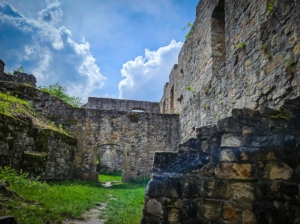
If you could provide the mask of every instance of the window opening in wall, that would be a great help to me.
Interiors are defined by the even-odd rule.
[[[212,26],[211,35],[212,59],[213,61],[213,73],[216,74],[220,71],[221,68],[225,66],[226,58],[226,54],[225,33],[225,0],[219,0],[219,2],[212,15],[212,21],[211,28]]]
[[[134,108],[133,107],[132,112],[143,113],[145,112],[145,109],[141,108]]]
[[[163,103],[163,108],[162,113],[165,114],[166,112],[166,106],[165,99]]]
[[[123,152],[121,147],[119,145],[111,144],[107,144],[99,146],[97,155],[96,156],[96,170],[99,174],[98,178],[100,182],[104,182],[121,181],[122,177]]]
[[[174,86],[172,86],[170,93],[170,113],[174,113]]]

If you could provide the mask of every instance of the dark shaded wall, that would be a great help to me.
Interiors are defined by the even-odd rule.
[[[268,108],[262,108],[258,111],[247,109],[236,109],[232,110],[232,116],[218,121],[216,125],[208,126],[197,129],[197,138],[192,139],[181,145],[178,153],[164,152],[155,153],[152,179],[147,186],[142,223],[275,223],[298,223],[300,219],[299,195],[300,179],[300,151],[299,147],[300,139],[300,97],[291,100],[286,101],[284,106],[279,110],[275,110]]]
[[[5,63],[0,59],[0,79],[1,81],[14,82],[26,84],[30,85],[34,87],[36,87],[36,78],[32,75],[15,71],[14,71],[13,75],[7,75],[4,71],[5,67]]]
[[[71,137],[50,129],[43,129],[34,125],[30,119],[22,120],[1,114],[0,115],[0,166],[10,166],[15,169],[29,172],[32,176],[40,176],[41,180],[63,180],[72,176],[73,172],[73,163],[77,140]]]

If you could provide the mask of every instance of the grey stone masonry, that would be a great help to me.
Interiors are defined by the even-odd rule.
[[[199,224],[197,223],[236,224],[249,223],[253,224],[270,223],[279,224],[284,223],[294,224],[300,221],[299,195],[300,191],[299,131],[300,127],[299,117],[300,105],[300,96],[290,100],[285,100],[285,105],[278,110],[265,107],[259,110],[243,109],[232,109],[232,116],[219,120],[216,125],[206,126],[197,129],[197,138],[193,138],[180,145],[178,152],[155,152],[152,171],[153,175],[145,191],[145,201],[142,220],[142,224],[182,223]]]
[[[0,58],[0,76],[4,74],[4,70],[5,64]]]
[[[159,103],[155,102],[140,101],[132,100],[115,99],[107,98],[103,98],[89,97],[88,99],[88,103],[83,106],[84,108],[89,109],[113,110],[120,111],[131,112],[137,110],[142,112],[153,113],[159,113],[160,111],[159,107]]]
[[[275,109],[280,107],[284,101],[300,94],[299,84],[300,80],[300,31],[299,0],[283,0],[279,1],[261,0],[254,1],[244,0],[201,0],[197,7],[196,18],[190,35],[185,42],[178,57],[178,63],[171,72],[168,83],[164,89],[164,94],[160,102],[161,113],[175,113],[180,115],[181,143],[196,135],[195,128],[216,123],[218,120],[229,116],[232,109],[237,108],[245,108],[257,109],[261,106],[267,106]]]
[[[153,156],[156,151],[175,151],[179,143],[179,119],[178,115],[171,114],[141,113],[112,110],[107,110],[80,108],[75,108],[67,104],[60,99],[27,85],[10,82],[0,82],[0,92],[10,92],[11,95],[16,95],[20,98],[30,101],[38,114],[69,130],[77,139],[77,148],[74,153],[73,168],[73,176],[77,178],[98,180],[98,170],[110,171],[122,169],[122,179],[125,181],[132,179],[136,179],[150,176],[153,160]]]
[[[34,87],[36,87],[36,79],[33,75],[25,73],[17,72],[19,71],[14,71],[14,73],[13,75],[9,75],[4,72],[5,64],[0,58],[0,81],[13,82],[21,83],[24,84],[28,84]]]

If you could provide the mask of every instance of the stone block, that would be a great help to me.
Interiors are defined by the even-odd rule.
[[[255,194],[257,199],[270,200],[282,200],[280,201],[287,199],[292,200],[298,198],[299,190],[299,189],[296,183],[292,183],[284,181],[278,180],[274,180],[276,181],[259,181],[256,185]]]
[[[273,60],[268,63],[267,66],[267,73],[269,73],[273,71],[283,63],[282,59],[282,55],[281,54],[277,54],[273,59]]]
[[[156,200],[155,199],[151,199],[147,201],[146,202],[144,207],[144,211],[147,215],[148,214],[159,217],[159,218],[163,218],[164,214],[164,210],[162,208],[162,204]]]
[[[242,140],[240,136],[236,136],[231,134],[224,134],[222,137],[221,143],[221,147],[241,147],[242,145]]]
[[[252,211],[248,210],[244,210],[242,214],[242,224],[255,224],[257,223],[255,214]]]
[[[213,180],[214,179],[208,180],[201,179],[197,182],[199,182],[199,196],[201,197],[214,198],[218,198],[225,199],[230,197],[230,186],[228,182],[227,181]]]
[[[216,167],[215,172],[217,178],[222,179],[227,179],[246,180],[252,180],[257,178],[256,175],[256,170],[254,166],[250,164],[229,163],[228,163],[222,163],[218,166]]]
[[[216,164],[212,162],[209,163],[204,165],[201,169],[196,171],[195,173],[196,173],[202,176],[210,176],[214,175],[215,171],[215,168]]]
[[[170,177],[166,175],[154,175],[151,180],[148,184],[147,187],[145,191],[146,195],[157,197],[159,196],[163,196],[171,198],[177,198],[182,195],[181,194],[180,179],[175,177]]]
[[[300,42],[299,42],[295,45],[294,50],[294,54],[296,55],[300,53]]]
[[[222,211],[224,204],[224,202],[219,200],[212,200],[204,199],[198,201],[199,215],[201,217],[203,217],[208,220],[214,220],[218,219],[222,217]]]
[[[270,179],[273,180],[278,179],[282,179],[287,180],[291,178],[293,173],[293,169],[284,163],[267,163],[264,170],[264,178]]]
[[[254,190],[250,183],[247,183],[244,182],[240,183],[235,183],[231,185],[232,191],[232,200],[235,206],[242,209],[247,209],[245,208],[251,209],[252,207],[252,203],[255,199]]]
[[[233,220],[237,220],[239,216],[238,214],[238,210],[231,204],[230,203],[226,203],[224,206],[223,217],[224,220],[228,220],[232,221]]]
[[[234,150],[228,149],[224,149],[226,150],[222,150],[220,154],[220,161],[225,162],[236,162],[237,160]]]
[[[173,224],[177,223],[181,223],[179,221],[179,210],[177,209],[170,209],[168,212],[168,223],[172,224],[175,223]]]

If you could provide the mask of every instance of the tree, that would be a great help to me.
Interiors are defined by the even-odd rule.
[[[61,84],[57,82],[53,85],[49,85],[48,87],[44,86],[41,86],[37,88],[41,90],[41,91],[46,92],[57,97],[61,99],[67,103],[75,107],[79,107],[83,105],[82,99],[78,97],[73,96],[69,96],[67,93],[67,89],[66,87],[61,85]]]
[[[24,67],[20,66],[19,68],[15,69],[11,72],[6,73],[9,75],[12,75],[16,72],[24,73],[25,71]]]

